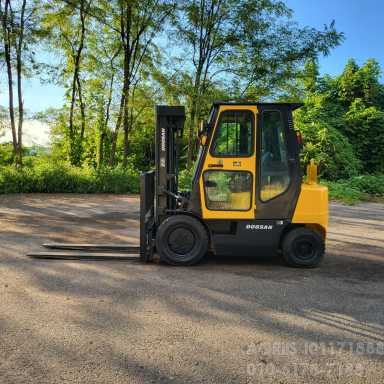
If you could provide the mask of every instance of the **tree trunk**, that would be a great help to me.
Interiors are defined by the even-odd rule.
[[[23,154],[22,143],[22,132],[24,116],[24,111],[22,91],[22,52],[24,36],[24,28],[25,16],[26,0],[23,0],[20,18],[20,27],[17,46],[16,51],[16,66],[17,80],[18,102],[18,135],[17,139],[18,143],[17,146],[16,161],[16,165],[22,167],[22,158]]]
[[[85,17],[84,0],[80,1],[80,9],[81,31],[80,35],[79,46],[75,53],[74,62],[74,69],[72,81],[72,86],[70,107],[69,124],[70,153],[69,155],[71,164],[74,165],[79,165],[81,157],[81,153],[79,153],[77,132],[74,128],[74,110],[76,99],[76,92],[78,87],[81,58],[82,52],[84,47],[85,31]]]
[[[200,86],[200,82],[202,70],[202,66],[199,64],[197,68],[196,73],[194,88],[191,103],[191,107],[190,122],[188,136],[188,141],[187,164],[187,168],[190,169],[192,165],[194,154],[195,131],[197,124],[197,114],[199,110],[199,104],[200,96],[199,98]]]
[[[2,22],[3,32],[4,48],[5,58],[7,70],[8,94],[9,98],[9,113],[11,126],[12,136],[13,149],[15,158],[17,157],[18,149],[18,143],[16,130],[15,117],[14,105],[13,84],[12,62],[11,57],[11,47],[9,26],[8,15],[9,10],[10,6],[10,0],[5,0],[4,12],[2,12]]]
[[[79,102],[81,117],[81,129],[80,136],[81,144],[82,144],[84,139],[85,133],[86,118],[85,115],[85,105],[83,99],[81,82],[80,77],[80,76],[78,73],[77,80],[77,88],[78,92]]]
[[[112,167],[115,163],[115,157],[116,153],[117,141],[119,131],[123,117],[124,112],[125,100],[124,92],[121,96],[121,98],[118,117],[117,118],[115,129],[113,133],[112,138],[111,151],[108,165]]]
[[[123,167],[126,168],[128,164],[129,144],[128,138],[129,132],[129,102],[130,80],[131,74],[130,70],[132,49],[131,44],[133,45],[133,42],[130,41],[131,32],[132,16],[132,5],[127,3],[126,14],[125,27],[124,45],[124,84],[123,91],[125,100],[124,107],[124,117],[123,121],[124,139]]]
[[[110,118],[110,112],[113,94],[114,77],[114,73],[112,71],[109,87],[109,91],[108,98],[105,111],[105,118],[101,119],[100,120],[99,144],[98,147],[98,157],[97,164],[98,168],[104,164],[105,154],[105,142],[107,135],[108,126]]]
[[[125,103],[124,110],[124,118],[123,122],[124,138],[123,143],[124,147],[123,154],[123,167],[126,168],[128,164],[129,144],[128,136],[129,132],[129,126],[128,109],[128,105],[127,98]]]
[[[125,96],[124,111],[123,127],[124,131],[124,144],[123,163],[123,167],[126,168],[128,164],[129,144],[128,136],[129,134],[129,113],[128,102],[129,86],[128,84],[125,88],[124,93]]]
[[[101,132],[99,136],[99,140],[97,152],[97,168],[100,168],[102,165],[104,161],[104,146],[105,136],[105,132]]]

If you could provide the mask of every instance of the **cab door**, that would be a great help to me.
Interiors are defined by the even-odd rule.
[[[257,106],[250,106],[222,105],[219,109],[213,133],[210,138],[209,148],[205,160],[199,183],[202,206],[202,214],[204,219],[240,219],[249,220],[255,218],[256,192],[255,186],[256,174],[256,134]]]
[[[259,110],[257,126],[257,166],[256,201],[257,206],[256,219],[288,219],[292,218],[300,191],[302,175],[299,159],[299,149],[296,134],[294,130],[292,118],[292,108],[295,108],[289,104],[272,104],[268,105],[260,105]]]

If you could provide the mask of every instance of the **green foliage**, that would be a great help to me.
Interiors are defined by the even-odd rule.
[[[296,126],[302,131],[306,145],[303,158],[306,162],[312,157],[319,161],[321,175],[330,180],[334,180],[354,176],[360,172],[369,173],[384,172],[384,166],[384,97],[384,86],[379,83],[380,68],[374,60],[368,60],[361,68],[351,59],[347,64],[342,75],[331,79],[328,75],[319,79],[316,74],[316,68],[313,63],[308,63],[302,75],[302,86],[305,96],[305,106],[296,113]]]
[[[185,99],[189,112],[186,126],[188,130],[187,166],[190,166],[195,150],[194,141],[198,120],[206,116],[207,105],[213,100],[211,96],[219,88],[225,91],[225,100],[243,98],[256,100],[277,95],[298,73],[307,59],[314,58],[321,54],[327,54],[343,40],[343,34],[337,31],[333,22],[322,30],[308,27],[301,27],[293,18],[293,13],[283,1],[273,0],[222,0],[180,0],[178,11],[173,19],[171,28],[176,31],[174,35],[183,46],[177,59],[184,63],[178,77],[187,81],[181,81],[181,86],[177,92]],[[172,66],[168,77],[173,78],[175,70]],[[175,93],[175,86],[168,87]]]
[[[379,65],[375,60],[370,59],[360,68],[353,59],[348,62],[342,75],[336,79],[335,100],[346,108],[344,115],[341,116],[343,123],[340,127],[340,131],[346,135],[353,146],[357,156],[361,161],[363,166],[364,172],[369,173],[380,172],[384,172],[384,159],[383,155],[384,147],[384,87],[379,81],[381,70]]]
[[[323,177],[330,180],[336,180],[357,175],[361,169],[360,162],[355,156],[352,145],[348,141],[339,131],[332,127],[325,124],[321,126],[318,122],[313,124],[302,129],[305,140],[305,144],[302,156],[306,165],[312,158],[316,160],[319,166],[319,174]]]
[[[365,196],[362,192],[355,188],[350,186],[348,182],[323,182],[323,184],[327,185],[329,190],[329,198],[333,200],[338,200],[350,205],[355,204],[363,200]]]
[[[354,100],[345,116],[345,125],[343,130],[349,138],[355,149],[357,155],[363,162],[365,171],[370,173],[379,172],[384,172],[384,111],[380,111],[374,106],[366,107],[362,99],[359,98]]]
[[[193,170],[185,169],[179,172],[179,184],[178,186],[180,191],[184,192],[185,191],[191,191],[192,184]]]
[[[370,174],[384,173],[384,87],[380,82],[381,68],[373,58],[361,66],[351,59],[340,76],[320,76],[318,62],[319,55],[326,55],[343,40],[343,34],[337,31],[333,22],[321,29],[299,26],[285,1],[273,0],[147,0],[143,1],[97,0],[65,1],[51,0],[41,5],[38,0],[28,0],[28,8],[34,9],[27,23],[25,43],[22,50],[22,73],[28,77],[36,70],[48,80],[66,89],[64,105],[56,110],[51,109],[36,116],[50,124],[52,144],[47,153],[38,149],[25,149],[24,170],[17,171],[10,166],[15,158],[9,145],[0,145],[0,192],[133,192],[138,190],[138,172],[153,168],[154,150],[154,108],[156,104],[185,105],[187,112],[185,136],[182,140],[181,167],[190,166],[195,148],[195,133],[199,119],[207,116],[212,100],[246,98],[256,101],[274,97],[291,101],[303,100],[306,105],[295,114],[296,126],[302,131],[305,145],[302,157],[304,164],[314,157],[319,164],[320,175],[330,181],[332,194],[347,195],[352,200],[365,193],[380,194],[381,180],[356,177],[362,172]],[[58,58],[57,62],[36,65],[34,48],[45,49]],[[189,169],[180,172],[180,190],[189,190],[193,171]],[[0,137],[8,127],[8,111],[0,108]],[[112,166],[129,163],[126,168]],[[336,180],[349,180],[335,184]]]
[[[19,193],[108,193],[137,193],[139,190],[139,174],[131,168],[125,169],[118,167],[112,169],[108,168],[102,168],[97,170],[91,167],[72,167],[65,163],[53,163],[42,161],[33,164],[33,167],[28,167],[18,170],[11,166],[4,166],[0,168],[0,194]]]
[[[344,40],[344,35],[336,30],[334,22],[324,26],[323,30],[307,27],[300,27],[292,18],[293,13],[282,1],[263,1],[261,8],[259,2],[251,1],[245,1],[246,5],[241,8],[237,23],[241,34],[240,45],[242,49],[237,58],[240,63],[238,70],[242,75],[239,80],[245,87],[244,96],[251,99],[258,99],[262,97],[279,94],[291,82],[299,75],[306,60],[312,61],[321,54],[328,55],[331,49],[339,45]]]
[[[368,200],[374,197],[384,197],[384,175],[362,175],[360,176],[353,177],[347,180],[341,180],[337,182],[323,181],[322,183],[328,186],[329,190],[329,195],[331,199],[340,200],[348,204],[354,204],[364,200]]]
[[[358,189],[362,192],[375,196],[384,196],[384,175],[363,175],[354,177],[349,180],[349,184],[354,188]]]
[[[10,143],[2,143],[4,144],[0,144],[0,164],[9,165],[11,165],[12,164],[14,160],[13,145]]]
[[[316,94],[308,97],[307,101],[305,106],[297,111],[295,115],[295,125],[302,133],[304,141],[304,146],[302,156],[303,163],[307,164],[313,157],[317,162],[319,166],[319,174],[323,177],[329,180],[334,180],[351,177],[357,175],[361,169],[361,165],[350,142],[340,131],[343,122],[340,116],[343,116],[343,109],[328,100],[328,95]]]
[[[338,94],[339,100],[347,106],[352,105],[355,99],[361,99],[366,106],[379,105],[383,107],[384,97],[383,88],[379,81],[381,70],[378,62],[373,59],[370,59],[360,68],[353,59],[350,59],[347,64],[342,74],[338,80]]]
[[[95,192],[112,193],[139,193],[139,175],[137,171],[131,167],[125,168],[120,166],[113,168],[109,168],[105,167],[98,170],[94,172],[95,177],[98,188]]]
[[[317,60],[316,60],[312,58],[305,63],[304,69],[301,75],[305,91],[309,93],[311,92],[315,92],[318,85],[319,73],[319,66]]]

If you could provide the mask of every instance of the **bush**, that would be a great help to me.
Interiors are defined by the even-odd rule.
[[[337,182],[327,181],[321,182],[329,187],[329,195],[331,199],[340,200],[348,204],[353,204],[363,200],[368,200],[372,197],[384,197],[384,175],[379,175],[375,176],[371,175],[364,175],[355,177],[348,180],[342,180]]]
[[[8,165],[12,164],[14,160],[13,147],[12,143],[1,143],[0,146],[0,164]]]
[[[131,168],[124,169],[123,167],[109,168],[106,167],[101,169],[96,172],[96,176],[98,184],[98,192],[113,193],[139,193],[139,173]]]
[[[364,171],[369,173],[380,172],[384,172],[384,158],[383,154],[384,148],[384,112],[375,107],[366,107],[361,99],[356,99],[352,104],[348,112],[345,117],[345,126],[343,130],[350,140],[353,145],[357,155],[364,165]]]
[[[332,200],[339,200],[347,204],[355,204],[364,199],[365,197],[363,193],[357,189],[352,187],[346,182],[333,182],[327,181],[322,183],[328,186],[329,192],[329,198]]]
[[[97,170],[91,167],[81,167],[83,168],[72,167],[63,163],[34,162],[32,166],[18,170],[11,166],[5,166],[0,168],[0,194],[19,193],[135,193],[139,192],[139,176],[137,172],[129,168],[125,169],[121,167],[117,167],[112,169],[108,168]]]
[[[384,175],[380,175],[376,176],[372,175],[361,175],[363,176],[358,176],[351,179],[349,183],[352,187],[357,189],[365,193],[375,196],[384,196]]]
[[[319,175],[328,180],[336,180],[349,178],[358,175],[362,165],[355,155],[353,148],[346,137],[336,129],[321,123],[313,123],[301,127],[304,141],[304,147],[302,157],[305,164],[307,164],[311,158],[315,159],[319,166]]]

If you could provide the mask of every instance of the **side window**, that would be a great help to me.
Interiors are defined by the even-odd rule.
[[[253,153],[254,132],[253,125],[253,115],[251,111],[244,110],[226,111],[221,113],[219,121],[213,141],[211,152],[212,156],[235,157],[244,157],[251,156]]]
[[[204,184],[206,199],[206,205],[209,210],[222,210],[247,211],[251,209],[252,199],[252,175],[250,172],[240,171],[208,171],[204,173]]]
[[[283,193],[288,188],[290,181],[288,162],[288,157],[286,140],[284,130],[284,123],[280,111],[264,111],[262,115],[261,150],[260,170],[261,180],[261,188],[260,197],[262,201],[267,201]]]

